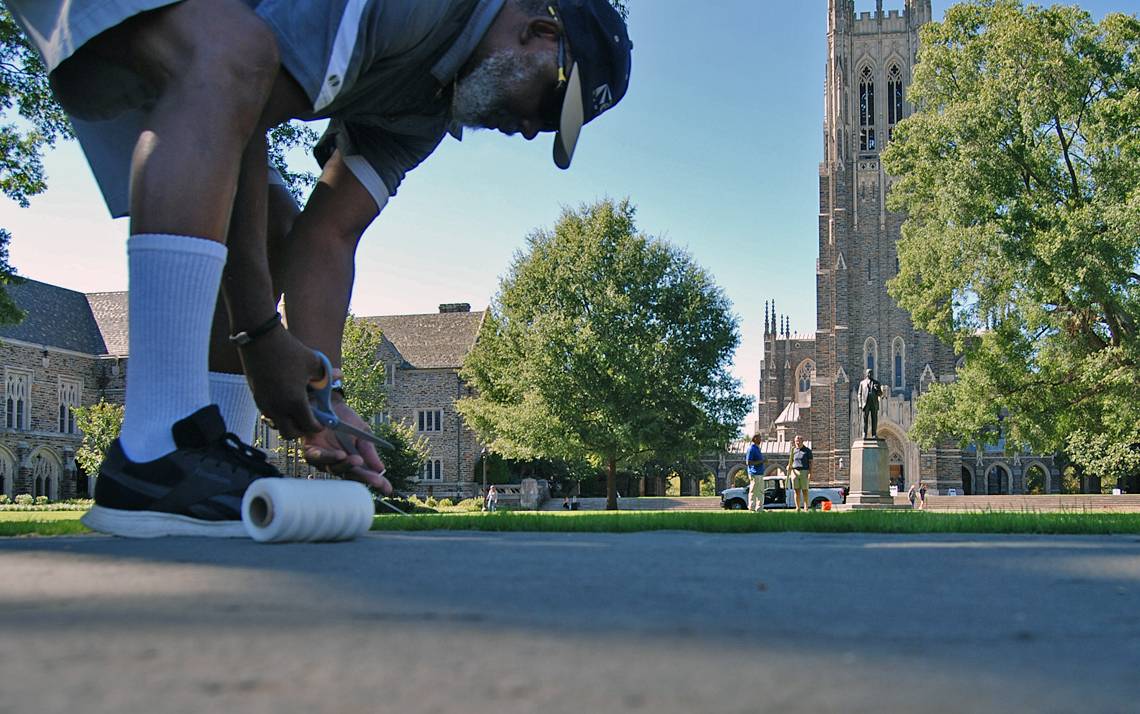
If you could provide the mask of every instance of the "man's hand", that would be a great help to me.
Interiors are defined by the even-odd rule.
[[[307,386],[312,381],[319,379],[323,374],[323,365],[314,352],[288,333],[285,329],[279,327],[240,348],[240,353],[244,371],[248,378],[259,410],[286,440],[320,432],[322,426],[313,416],[308,398]]]
[[[391,483],[381,475],[386,469],[372,442],[347,435],[338,435],[331,430],[325,429],[317,433],[305,436],[304,456],[307,462],[321,470],[372,486],[388,496],[392,490]],[[333,408],[340,420],[363,431],[370,431],[370,426],[334,393]],[[347,440],[342,445],[341,439]]]

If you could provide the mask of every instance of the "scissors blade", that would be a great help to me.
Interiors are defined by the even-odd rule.
[[[395,451],[394,446],[385,440],[380,438],[369,432],[355,427],[338,420],[336,424],[332,425],[333,430],[358,438],[367,440],[375,444],[391,451]]]

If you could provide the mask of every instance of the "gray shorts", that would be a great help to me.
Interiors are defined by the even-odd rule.
[[[145,113],[141,110],[134,110],[108,120],[92,122],[72,118],[72,125],[101,191],[111,216],[117,218],[129,215],[130,200],[129,191],[133,152],[142,130]],[[284,180],[276,169],[269,166],[268,185],[284,185]]]
[[[83,46],[94,37],[140,13],[173,4],[180,0],[3,0],[39,52],[49,72],[53,90],[72,120],[73,127],[112,216],[116,218],[129,215],[129,191],[132,156],[143,126],[146,109],[156,96],[154,90],[137,73],[83,51]],[[270,167],[270,184],[283,183],[280,175]]]
[[[178,0],[4,0],[13,16],[42,56],[49,73],[54,93],[70,115],[89,120],[105,119],[119,114],[126,110],[144,105],[153,98],[154,92],[140,76],[124,67],[83,51],[84,45],[98,35],[143,12],[173,4]],[[73,57],[77,60],[65,65],[65,61]]]

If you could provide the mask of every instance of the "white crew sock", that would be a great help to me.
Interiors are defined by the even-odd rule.
[[[218,405],[228,430],[248,444],[253,444],[259,413],[250,388],[244,375],[215,372],[209,372],[209,392],[210,402]]]
[[[140,462],[151,461],[176,449],[171,430],[173,424],[210,403],[208,375],[208,349],[213,314],[227,253],[224,244],[200,238],[160,234],[138,234],[128,240],[129,276],[129,357],[127,376],[125,412],[121,435],[121,444],[128,458]]]

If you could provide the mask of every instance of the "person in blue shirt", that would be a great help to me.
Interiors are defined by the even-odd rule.
[[[765,458],[760,445],[763,441],[763,436],[758,433],[753,435],[752,440],[746,454],[746,465],[750,480],[749,495],[749,505],[751,511],[763,511],[763,479],[765,467]]]

